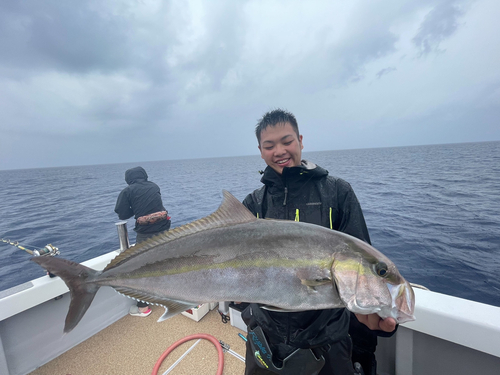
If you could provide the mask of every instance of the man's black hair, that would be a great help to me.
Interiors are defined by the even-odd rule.
[[[299,132],[297,120],[293,114],[285,110],[279,108],[268,112],[264,114],[262,118],[259,121],[256,126],[255,133],[258,140],[259,146],[261,139],[261,133],[269,126],[275,126],[279,124],[283,125],[289,123],[297,134],[297,137],[300,137]]]

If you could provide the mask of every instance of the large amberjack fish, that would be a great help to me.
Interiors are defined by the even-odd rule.
[[[71,261],[55,257],[36,257],[31,260],[64,280],[71,292],[71,301],[65,324],[64,332],[69,332],[78,324],[101,286],[110,286],[122,294],[141,301],[164,306],[166,310],[159,322],[202,303],[222,301],[240,301],[257,303],[288,311],[314,310],[346,307],[352,312],[364,314],[377,313],[383,318],[392,317],[399,323],[413,320],[414,294],[410,284],[401,276],[396,267],[388,258],[368,244],[351,236],[316,225],[284,220],[258,219],[227,191],[223,191],[224,199],[217,211],[206,217],[158,235],[121,253],[101,272]]]

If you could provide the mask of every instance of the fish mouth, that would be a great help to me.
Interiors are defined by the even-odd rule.
[[[353,300],[350,304],[347,305],[348,309],[353,312],[366,315],[376,313],[383,319],[392,318],[399,324],[416,320],[413,314],[414,308],[414,293],[409,283],[395,284],[385,283],[390,294],[390,302],[386,304],[376,307],[372,305],[363,306],[359,304],[357,300]]]
[[[415,299],[413,290],[411,286],[408,282],[404,283],[395,285],[388,283],[386,284],[391,296],[392,306],[387,306],[387,308],[382,310],[379,314],[382,318],[390,317],[394,318],[398,324],[416,320],[413,314],[414,310],[414,303]]]

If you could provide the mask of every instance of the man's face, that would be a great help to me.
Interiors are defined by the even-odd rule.
[[[303,149],[302,140],[302,134],[298,137],[293,128],[288,122],[284,124],[278,124],[274,126],[268,126],[265,130],[261,132],[261,138],[259,148],[262,157],[268,166],[274,169],[277,173],[281,174],[284,167],[291,167],[301,165],[301,150]]]

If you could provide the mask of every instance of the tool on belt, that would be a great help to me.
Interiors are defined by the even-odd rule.
[[[283,360],[281,367],[278,367],[273,361],[273,355],[263,331],[259,325],[252,329],[248,326],[248,334],[247,338],[255,357],[257,364],[262,368],[277,374],[296,375],[310,374],[317,375],[326,362],[323,356],[316,357],[312,349],[298,349],[293,352]]]

